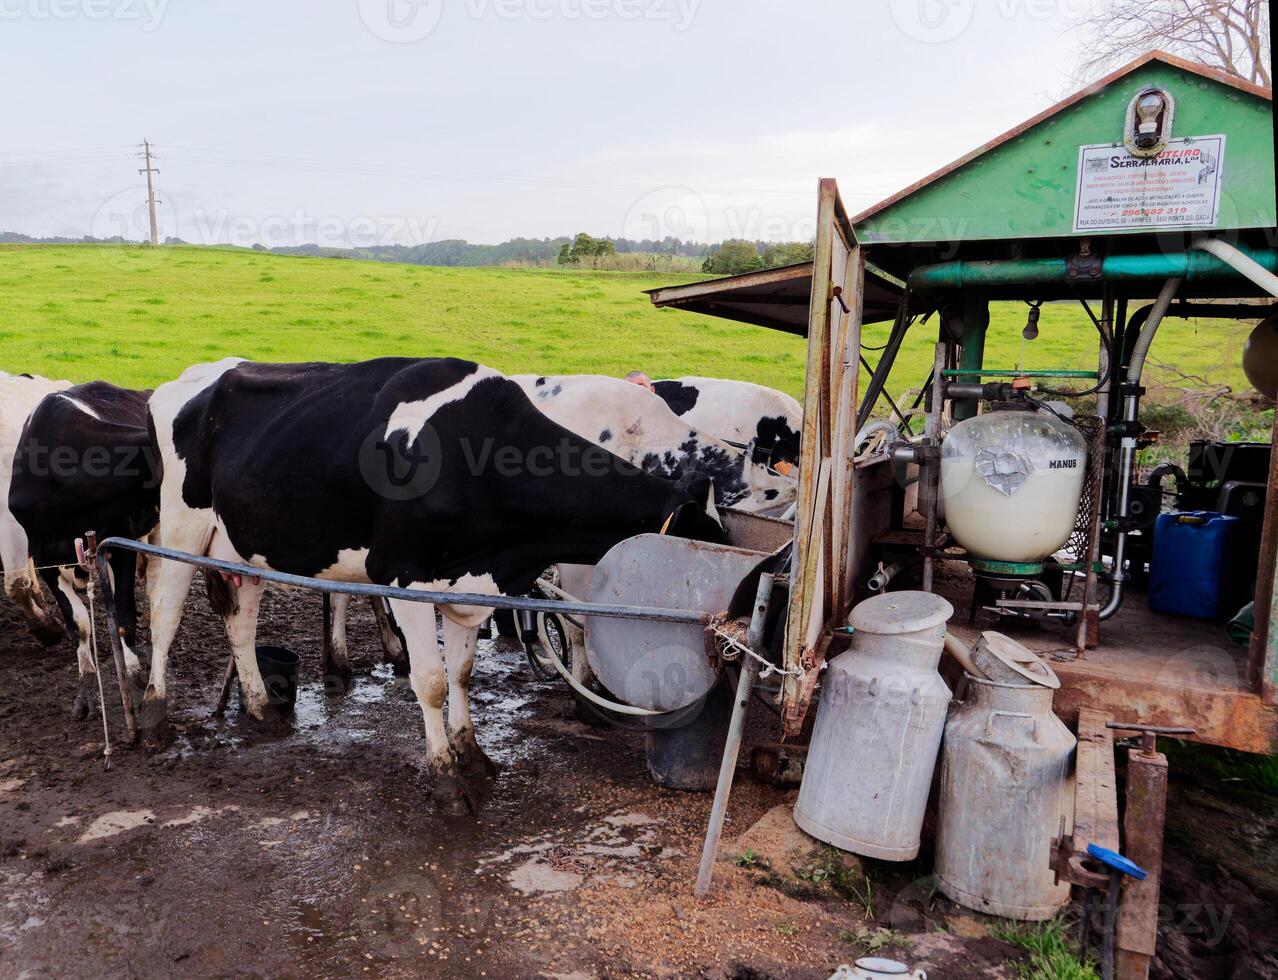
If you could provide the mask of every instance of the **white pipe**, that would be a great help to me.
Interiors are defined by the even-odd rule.
[[[1180,278],[1173,277],[1167,280],[1160,291],[1134,347],[1127,372],[1127,385],[1138,390],[1145,359],[1154,337],[1182,282]],[[1098,611],[1098,619],[1104,621],[1113,616],[1122,604],[1127,576],[1123,567],[1126,556],[1126,532],[1119,530],[1115,537],[1113,563],[1109,576],[1111,591],[1106,604]],[[1130,504],[1130,489],[1134,474],[1137,439],[1135,434],[1124,434],[1121,442],[1118,461],[1118,498],[1117,517],[1121,519],[1129,516]],[[1137,421],[1139,406],[1139,394],[1125,395],[1122,419],[1129,423]]]
[[[1130,384],[1138,384],[1143,370],[1143,365],[1149,349],[1161,322],[1165,316],[1182,282],[1181,278],[1170,278],[1164,284],[1149,314],[1133,349],[1126,378]]]
[[[1278,276],[1266,269],[1239,249],[1225,241],[1200,234],[1194,238],[1191,244],[1192,248],[1206,251],[1232,267],[1242,275],[1272,295],[1278,298]]]

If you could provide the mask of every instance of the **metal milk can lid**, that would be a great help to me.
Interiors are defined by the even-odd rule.
[[[873,975],[903,976],[909,974],[909,967],[897,961],[875,957],[865,957],[856,960],[855,965],[857,969]]]
[[[993,681],[1001,683],[1025,683],[1055,690],[1060,688],[1060,680],[1052,668],[1036,654],[1015,640],[997,631],[984,631],[972,653],[972,657],[977,666]]]
[[[849,623],[855,631],[881,635],[895,635],[929,630],[946,623],[954,613],[952,605],[941,596],[921,591],[899,591],[880,594],[860,602],[849,615]]]

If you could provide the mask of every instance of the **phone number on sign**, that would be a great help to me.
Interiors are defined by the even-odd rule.
[[[1120,212],[1121,216],[1125,217],[1132,216],[1164,216],[1181,215],[1189,213],[1189,207],[1178,207],[1176,208],[1135,208],[1125,209]]]

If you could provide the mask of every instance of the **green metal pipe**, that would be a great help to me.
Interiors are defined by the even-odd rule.
[[[983,367],[986,337],[990,321],[989,302],[978,292],[967,292],[962,298],[963,331],[960,355],[960,368],[969,371],[978,371]],[[954,421],[961,421],[976,416],[980,403],[974,399],[956,399],[952,409]]]
[[[970,369],[960,368],[941,371],[944,377],[976,376],[980,377],[992,376],[1025,377],[1072,378],[1096,379],[1098,375],[1096,371],[1074,370],[1028,370],[1006,369]]]
[[[916,268],[907,278],[911,289],[950,289],[1012,285],[1057,284],[1067,282],[1067,260],[1054,258],[1039,258],[996,261],[954,261]],[[1156,280],[1176,277],[1188,280],[1223,278],[1243,278],[1233,267],[1205,251],[1193,250],[1168,254],[1114,255],[1103,258],[1101,276],[1104,280]],[[1278,272],[1278,249],[1239,249],[1270,272]]]

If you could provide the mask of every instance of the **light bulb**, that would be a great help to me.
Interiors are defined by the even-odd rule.
[[[1157,144],[1157,117],[1164,107],[1164,100],[1159,93],[1150,91],[1141,96],[1136,103],[1136,113],[1139,120],[1135,142],[1137,146],[1143,149],[1148,149]]]

